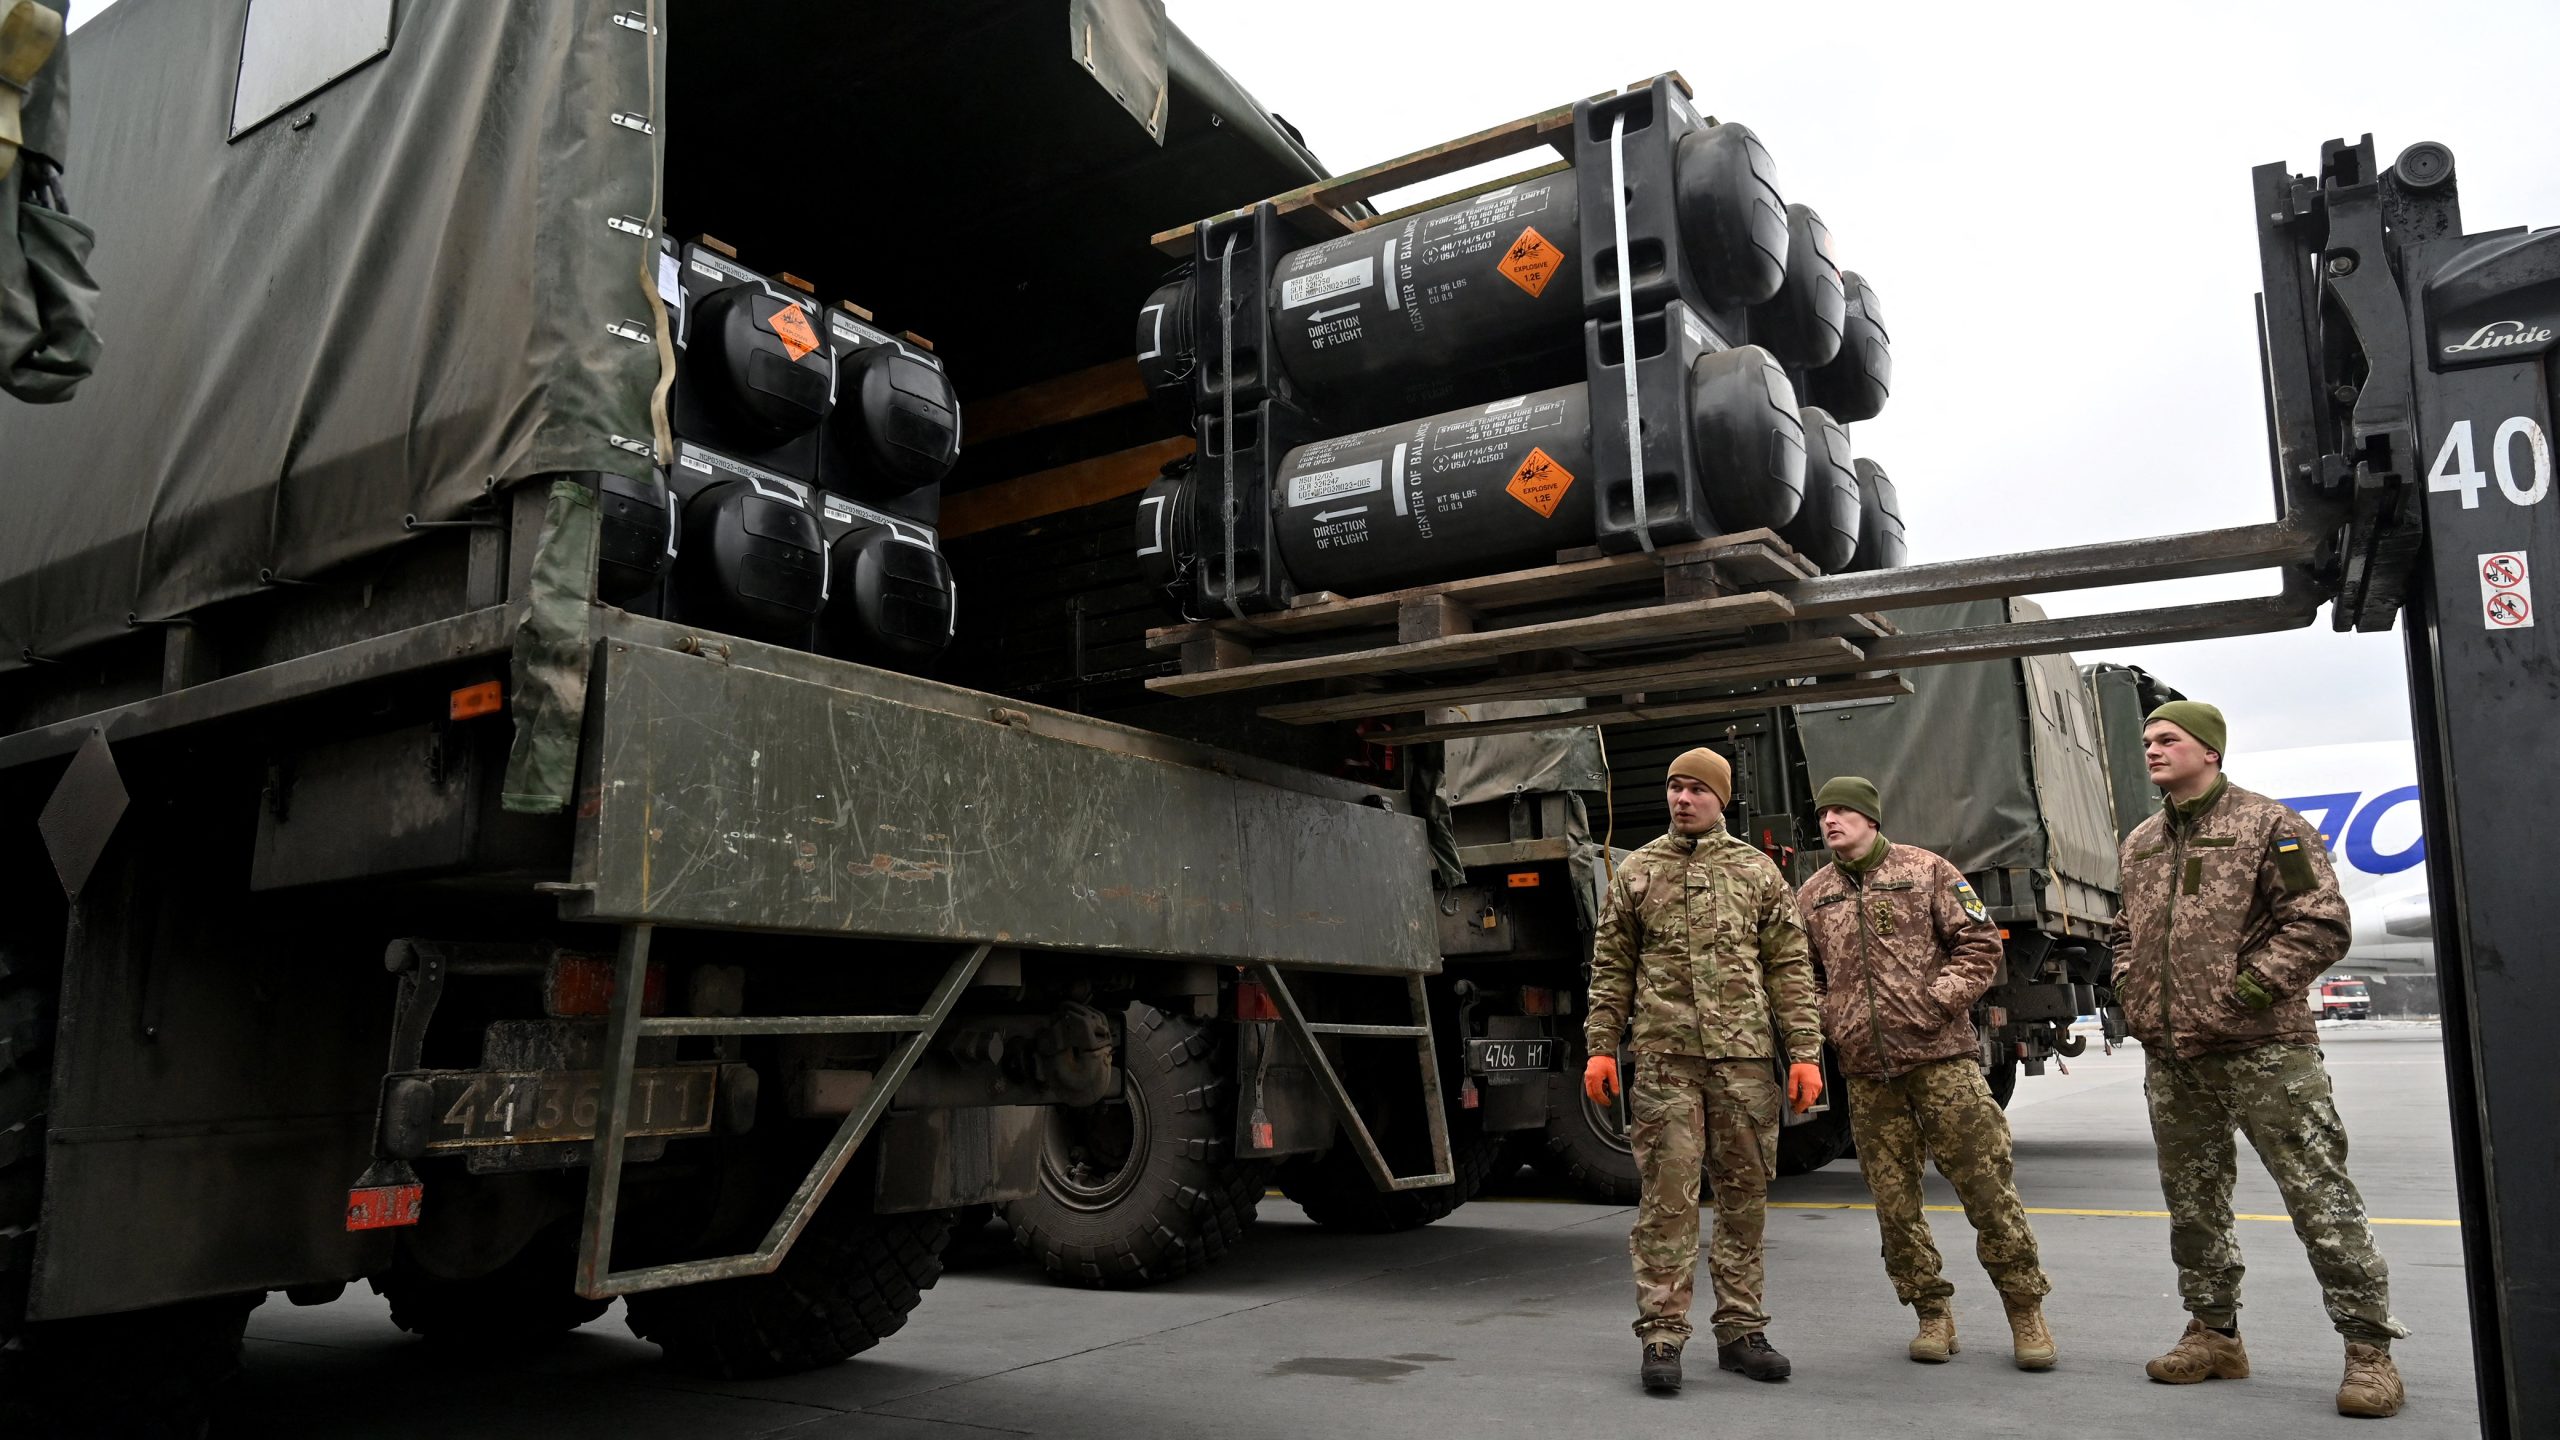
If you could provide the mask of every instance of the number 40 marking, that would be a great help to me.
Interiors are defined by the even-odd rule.
[[[2498,487],[2507,500],[2522,507],[2543,500],[2551,489],[2553,464],[2550,442],[2538,422],[2530,416],[2514,416],[2501,423],[2491,444],[2491,459]],[[2463,509],[2475,509],[2489,477],[2478,468],[2475,455],[2472,420],[2462,419],[2452,425],[2427,477],[2429,492],[2459,492]],[[2530,459],[2530,484],[2519,486],[2512,463],[2512,442],[2520,436],[2525,440]]]

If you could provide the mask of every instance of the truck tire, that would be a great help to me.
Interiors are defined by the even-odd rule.
[[[261,1294],[195,1301],[143,1311],[48,1322],[22,1327],[12,1348],[0,1352],[0,1434],[79,1440],[189,1440],[206,1435],[239,1374],[245,1318],[265,1297]]]
[[[1805,1123],[1781,1130],[1778,1150],[1777,1175],[1794,1176],[1822,1169],[1852,1152],[1852,1133],[1849,1115],[1843,1098],[1828,1112]]]
[[[1133,1001],[1127,1009],[1124,1096],[1095,1106],[1054,1112],[1035,1194],[1001,1207],[1017,1247],[1053,1280],[1100,1289],[1137,1288],[1174,1279],[1213,1264],[1237,1242],[1251,1221],[1263,1191],[1268,1165],[1233,1157],[1234,1089],[1224,1066],[1219,1034],[1210,1023]]]
[[[405,1263],[370,1281],[373,1289],[388,1300],[391,1322],[402,1330],[459,1349],[516,1350],[558,1338],[604,1315],[611,1300],[592,1300],[577,1294],[573,1282],[575,1259],[574,1231],[564,1226],[543,1231],[504,1264],[485,1275],[458,1280],[439,1277]]]
[[[2020,1074],[2020,1063],[2013,1054],[1986,1072],[1986,1083],[1996,1104],[2005,1111],[2013,1097]]]
[[[1625,1098],[1606,1112],[1593,1105],[1583,1088],[1584,1046],[1577,1041],[1568,1046],[1566,1069],[1548,1077],[1547,1124],[1542,1134],[1543,1153],[1537,1163],[1542,1171],[1575,1187],[1590,1199],[1609,1204],[1635,1204],[1641,1195],[1640,1176],[1621,1114]],[[1620,1062],[1622,1082],[1633,1077],[1632,1055],[1622,1052]]]
[[[762,1378],[810,1370],[841,1362],[895,1333],[941,1273],[941,1256],[951,1230],[948,1211],[872,1216],[843,1199],[820,1204],[808,1227],[774,1273],[636,1293],[626,1299],[626,1322],[634,1334],[659,1346],[668,1362],[686,1371],[727,1380]]]
[[[1394,1192],[1379,1192],[1346,1135],[1321,1156],[1292,1161],[1280,1169],[1279,1184],[1284,1195],[1304,1209],[1310,1219],[1327,1228],[1362,1233],[1391,1233],[1420,1228],[1446,1216],[1475,1196],[1489,1178],[1506,1144],[1507,1137],[1453,1124],[1450,1140],[1455,1181],[1449,1185]]]

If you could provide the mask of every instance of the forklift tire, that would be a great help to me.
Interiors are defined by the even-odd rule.
[[[947,1210],[873,1216],[841,1201],[821,1205],[778,1269],[770,1274],[639,1292],[626,1297],[626,1321],[634,1334],[659,1346],[666,1360],[682,1370],[726,1380],[763,1378],[822,1368],[868,1349],[898,1330],[938,1276],[952,1218]]]
[[[259,1294],[194,1301],[136,1312],[43,1322],[23,1327],[11,1348],[0,1352],[0,1434],[75,1440],[193,1440],[208,1433],[239,1374],[246,1317],[265,1297]]]
[[[1347,1135],[1321,1156],[1292,1160],[1278,1172],[1281,1193],[1304,1209],[1310,1219],[1326,1228],[1359,1233],[1393,1233],[1419,1228],[1443,1218],[1477,1195],[1491,1175],[1507,1143],[1507,1136],[1463,1129],[1454,1124],[1450,1135],[1454,1184],[1385,1193],[1377,1189]]]
[[[1055,1111],[1040,1166],[1038,1191],[1001,1207],[1018,1249],[1055,1281],[1099,1289],[1139,1288],[1184,1276],[1216,1262],[1242,1237],[1262,1196],[1268,1165],[1233,1157],[1234,1091],[1221,1055],[1219,1034],[1211,1023],[1132,1001],[1127,1010],[1124,1095],[1095,1106]]]
[[[459,1350],[517,1350],[556,1339],[604,1315],[611,1300],[593,1300],[576,1294],[573,1284],[575,1262],[574,1231],[563,1224],[538,1234],[507,1262],[485,1275],[456,1280],[435,1276],[406,1263],[397,1263],[390,1274],[371,1278],[372,1288],[388,1300],[391,1321],[400,1329]]]
[[[1573,1186],[1592,1201],[1629,1206],[1638,1202],[1641,1190],[1640,1175],[1622,1120],[1624,1097],[1605,1115],[1595,1108],[1583,1088],[1584,1050],[1578,1041],[1568,1046],[1566,1067],[1548,1077],[1547,1124],[1542,1134],[1544,1152],[1538,1162],[1542,1171]],[[1632,1054],[1621,1054],[1621,1077],[1633,1078]]]

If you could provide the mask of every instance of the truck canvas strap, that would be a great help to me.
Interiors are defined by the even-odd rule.
[[[590,1299],[775,1272],[875,1125],[993,948],[980,943],[954,960],[917,1014],[865,1016],[709,1017],[646,1017],[642,1016],[651,925],[625,926],[617,953],[615,984],[606,1042],[603,1106],[589,1174],[577,1270],[577,1292]],[[646,1038],[704,1036],[847,1034],[902,1034],[874,1081],[816,1158],[755,1251],[617,1272],[609,1268],[626,1146],[632,1122],[631,1104],[639,1040]]]

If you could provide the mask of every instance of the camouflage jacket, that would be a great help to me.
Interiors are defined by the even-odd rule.
[[[2280,803],[2225,781],[2190,814],[2168,806],[2142,823],[2122,842],[2123,903],[2111,937],[2115,990],[2132,1032],[2146,1047],[2185,1058],[2282,1041],[2313,1042],[2317,1031],[2305,994],[2321,973],[2344,958],[2350,939],[2349,914],[2317,828]],[[2250,1010],[2238,998],[2234,983],[2245,966],[2276,999],[2263,1010]]]
[[[1786,879],[1764,854],[1718,828],[1699,838],[1665,834],[1628,856],[1613,875],[1594,939],[1586,1038],[1591,1055],[1615,1053],[1622,1026],[1632,1019],[1636,1053],[1725,1059],[1768,1058],[1777,1050],[1780,1030],[1789,1062],[1818,1063],[1821,1043],[1817,992],[1804,933]]]
[[[1882,1079],[1898,1076],[1929,1062],[1978,1055],[1980,1043],[1970,1009],[1999,976],[2004,958],[1999,932],[1961,872],[1943,857],[1918,847],[1893,843],[1876,866],[1861,876],[1834,862],[1813,875],[1798,895],[1799,908],[1825,980],[1822,1023],[1846,1074]]]

